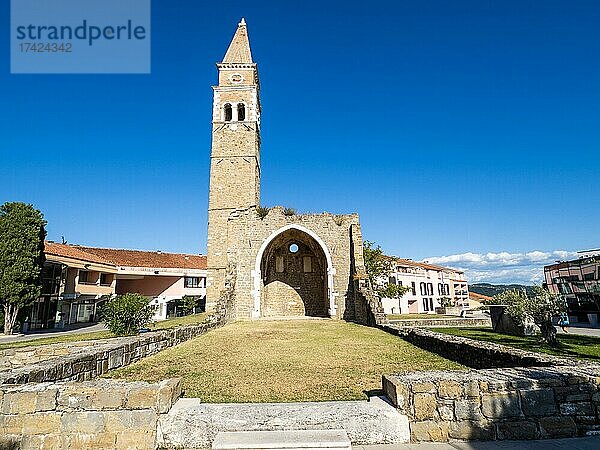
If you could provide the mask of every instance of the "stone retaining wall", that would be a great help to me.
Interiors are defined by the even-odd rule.
[[[585,361],[525,351],[501,345],[416,328],[404,329],[391,325],[383,325],[382,329],[400,336],[414,345],[476,369],[468,372],[421,372],[383,377],[383,388],[387,396],[398,409],[409,417],[412,441],[420,441],[531,439],[580,436],[590,430],[600,430],[600,365]]]
[[[74,344],[62,344],[61,351],[66,354],[56,357],[50,357],[41,361],[35,357],[30,364],[14,368],[0,372],[0,384],[21,384],[33,382],[74,381],[90,380],[111,370],[128,365],[145,357],[198,336],[223,325],[225,321],[214,317],[210,322],[171,329],[147,333],[137,336],[82,342]],[[19,352],[39,352],[44,353],[46,345],[35,350],[19,349]],[[55,350],[48,350],[51,354]]]
[[[127,382],[112,380],[100,380],[89,382],[42,383],[0,386],[0,448],[27,449],[155,449],[157,426],[160,415],[168,413],[174,403],[181,395],[180,379],[170,379],[159,383]]]
[[[92,341],[81,341],[67,344],[63,343],[54,344],[38,345],[34,343],[27,347],[12,348],[0,350],[0,372],[2,372],[45,361],[55,358],[67,356],[76,352],[83,347],[89,347]]]
[[[469,327],[487,327],[491,326],[491,320],[488,318],[460,318],[443,318],[421,319],[411,319],[389,320],[389,323],[401,327],[462,327],[460,326]]]
[[[425,372],[383,377],[383,388],[387,396],[398,409],[409,417],[412,441],[422,441],[518,439],[529,439],[571,437],[583,434],[587,431],[600,429],[600,366],[593,364],[581,365],[574,367],[492,369],[464,372]]]
[[[502,345],[456,336],[441,333],[426,329],[416,328],[403,328],[392,325],[382,325],[382,329],[393,334],[398,335],[415,346],[476,369],[500,368],[505,367],[546,367],[554,365],[566,365],[579,364],[577,360],[521,350]]]

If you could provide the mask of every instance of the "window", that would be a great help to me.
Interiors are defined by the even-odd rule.
[[[449,295],[450,291],[449,286],[448,284],[439,283],[438,286],[438,291],[439,295],[444,296],[445,296]]]
[[[81,270],[79,272],[79,283],[88,283],[90,278],[89,273],[89,271],[85,271]]]
[[[102,273],[100,275],[100,284],[104,286],[110,286],[112,280],[111,279],[110,274]]]
[[[298,245],[294,243],[292,243],[289,247],[289,251],[292,253],[297,253],[299,249]]]
[[[420,284],[420,291],[421,295],[427,295],[427,290],[426,283],[422,282]]]
[[[389,278],[388,276],[388,283],[391,284],[395,284],[393,285],[397,284],[396,278],[394,276],[390,276]]]
[[[303,270],[305,273],[309,273],[312,272],[312,257],[310,256],[304,256],[303,259]]]
[[[229,122],[227,121],[232,121],[232,108],[231,104],[228,103],[224,105],[224,121]]]
[[[281,273],[284,272],[284,264],[283,257],[281,256],[276,256],[276,271],[277,273]]]
[[[184,277],[184,287],[187,288],[199,288],[201,287],[200,282],[200,277]]]
[[[416,286],[415,282],[411,282],[411,287],[413,297],[415,294],[416,296]]]
[[[427,295],[433,295],[433,284],[431,283],[427,283]]]
[[[432,307],[432,300],[433,299],[424,298],[422,299],[423,309],[426,313],[427,312],[433,309],[433,308],[430,309],[430,303]],[[431,299],[431,304],[430,302]]]
[[[240,121],[244,121],[245,119],[245,106],[243,103],[239,103],[237,106],[238,119],[236,120]]]

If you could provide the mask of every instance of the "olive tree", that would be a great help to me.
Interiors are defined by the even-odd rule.
[[[540,328],[541,336],[543,342],[553,346],[558,345],[557,335],[557,331],[552,322],[552,318],[559,315],[567,310],[567,305],[565,300],[562,296],[552,293],[545,289],[539,286],[533,286],[532,293],[528,294],[525,290],[508,290],[493,297],[500,304],[507,305],[506,313],[516,322],[520,325],[525,325],[526,322],[532,322]]]
[[[378,286],[377,280],[385,277],[386,279],[392,268],[392,258],[384,254],[380,246],[370,241],[364,241],[364,258],[366,271],[372,286],[376,288],[376,291],[380,297],[398,299],[408,292],[410,288],[392,283],[386,282]]]
[[[17,202],[7,202],[0,206],[0,301],[4,314],[4,333],[12,335],[19,313],[34,302],[41,295],[41,274],[45,260],[44,249],[44,242],[46,234],[45,227],[46,223],[41,212],[29,204]]]
[[[148,325],[151,321],[155,311],[156,307],[150,303],[150,300],[141,294],[133,293],[127,293],[114,297],[106,302],[102,309],[102,314],[103,320],[109,330],[114,334],[120,336],[137,334],[140,329]]]
[[[368,277],[373,286],[379,277],[385,276],[389,273],[391,266],[390,258],[385,255],[379,245],[377,245],[373,242],[365,240],[363,246],[364,250],[363,255],[364,255],[365,267]]]

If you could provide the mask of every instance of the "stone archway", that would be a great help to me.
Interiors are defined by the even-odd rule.
[[[333,295],[333,270],[329,251],[321,239],[313,232],[298,225],[289,225],[273,233],[263,244],[257,255],[255,270],[253,272],[255,289],[253,293],[255,302],[254,317],[293,316],[305,316],[326,317],[335,316],[335,305]]]

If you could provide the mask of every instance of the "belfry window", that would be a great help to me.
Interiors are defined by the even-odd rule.
[[[224,121],[228,122],[231,121],[232,121],[232,105],[228,103],[227,102],[224,106]]]
[[[237,108],[237,112],[238,116],[237,120],[240,121],[244,121],[245,119],[246,114],[245,113],[245,105],[242,103],[238,103]]]

